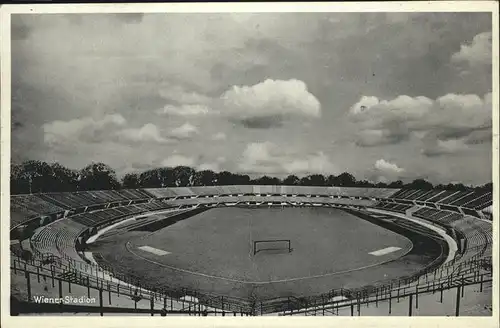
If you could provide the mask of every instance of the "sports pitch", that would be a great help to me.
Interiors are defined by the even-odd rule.
[[[138,277],[158,286],[183,287],[202,292],[239,298],[257,297],[261,299],[290,296],[307,296],[325,292],[331,289],[357,287],[413,273],[421,269],[425,263],[408,260],[413,246],[411,241],[405,237],[341,210],[330,208],[244,208],[232,207],[210,209],[154,232],[145,232],[120,235],[113,244],[112,238],[97,250],[107,264],[120,272]],[[293,251],[263,251],[253,255],[253,241],[263,239],[290,239]]]

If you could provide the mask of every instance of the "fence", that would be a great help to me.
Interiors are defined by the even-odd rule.
[[[479,292],[483,292],[483,287],[487,284],[492,283],[492,272],[485,273],[474,273],[470,275],[464,275],[457,279],[450,279],[446,278],[439,281],[433,281],[425,284],[408,287],[395,288],[395,290],[385,289],[371,297],[364,297],[360,292],[353,299],[333,301],[329,303],[313,304],[306,308],[302,308],[294,311],[293,309],[285,311],[279,314],[283,316],[300,315],[329,315],[327,314],[339,315],[339,311],[346,310],[350,310],[350,316],[361,315],[363,304],[367,307],[374,306],[378,308],[379,304],[386,303],[387,309],[387,316],[393,314],[393,304],[407,300],[408,308],[406,313],[402,313],[400,308],[397,315],[405,315],[412,316],[414,309],[419,309],[419,299],[430,294],[439,294],[439,303],[443,303],[444,297],[444,292],[456,289],[456,295],[454,301],[454,315],[459,317],[461,309],[461,299],[465,297],[465,290],[467,286],[479,286]],[[373,311],[369,314],[373,316]]]
[[[376,302],[384,299],[388,293],[397,297],[405,297],[412,288],[417,289],[415,293],[433,291],[437,288],[453,288],[458,283],[470,283],[471,278],[476,283],[480,278],[484,282],[491,278],[491,273],[479,273],[485,270],[491,270],[491,258],[473,259],[454,265],[450,264],[422,274],[356,289],[344,289],[332,290],[324,294],[310,297],[267,300],[244,300],[221,296],[208,295],[185,289],[168,289],[141,285],[138,279],[134,281],[133,277],[117,277],[112,274],[100,270],[95,266],[85,263],[70,262],[65,264],[63,259],[52,256],[46,256],[40,259],[33,259],[26,261],[13,256],[11,263],[11,268],[14,274],[21,272],[25,274],[27,290],[27,302],[32,300],[31,284],[35,281],[48,280],[54,289],[57,284],[59,291],[58,297],[62,298],[62,283],[67,284],[68,295],[71,295],[71,286],[79,286],[87,289],[87,297],[91,296],[91,290],[100,294],[107,294],[110,304],[114,294],[117,298],[121,295],[134,300],[134,310],[139,301],[150,300],[154,305],[154,300],[163,300],[163,308],[171,311],[178,310],[174,307],[174,303],[183,308],[202,307],[222,312],[241,313],[245,315],[261,315],[278,312],[287,313],[320,306],[326,309],[333,304],[331,299],[340,298],[344,300],[358,300],[362,302],[368,302],[374,297]],[[74,266],[79,265],[79,269]]]
[[[183,298],[175,299],[156,293],[147,293],[143,290],[130,286],[112,284],[108,281],[99,280],[68,272],[56,274],[56,270],[52,268],[46,269],[26,263],[13,261],[12,273],[26,279],[27,293],[26,299],[15,302],[11,311],[19,313],[61,313],[65,312],[105,314],[122,313],[160,315],[190,315],[205,316],[209,315],[236,316],[245,316],[272,313],[268,311],[245,311],[243,307],[238,310],[224,308],[224,300],[219,307],[212,308],[197,301]],[[443,293],[456,288],[455,315],[460,315],[460,299],[465,296],[465,286],[479,286],[481,293],[484,285],[492,282],[492,272],[481,272],[472,269],[459,275],[444,277],[440,279],[423,281],[419,284],[388,288],[384,287],[378,288],[372,293],[361,290],[342,290],[342,299],[334,300],[323,297],[311,299],[307,302],[301,299],[291,297],[274,304],[282,308],[273,308],[273,313],[280,312],[280,315],[319,315],[334,314],[349,308],[351,315],[361,315],[361,309],[362,305],[378,307],[382,303],[388,303],[388,314],[391,315],[393,303],[409,300],[407,315],[411,316],[414,307],[419,309],[419,300],[423,295],[440,293],[440,303],[443,303]],[[45,298],[60,300],[68,297],[73,298],[77,295],[93,301],[93,305],[85,305],[65,304],[61,301],[57,304],[47,304],[36,300],[36,296],[32,295],[32,288],[36,290],[35,285],[42,285],[46,283],[51,290]]]

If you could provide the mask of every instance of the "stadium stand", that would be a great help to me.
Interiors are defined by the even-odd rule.
[[[172,210],[165,217],[184,212],[180,208],[184,206],[241,204],[250,203],[254,204],[293,205],[325,206],[334,205],[372,207],[405,214],[410,209],[415,208],[413,216],[456,230],[466,240],[465,247],[450,265],[464,264],[491,256],[492,239],[492,223],[479,218],[476,210],[480,210],[484,213],[492,213],[483,211],[492,205],[492,192],[395,189],[324,187],[275,186],[216,186],[208,187],[154,188],[139,189],[77,192],[73,193],[53,193],[11,196],[11,228],[16,229],[20,224],[51,214],[50,220],[40,220],[40,226],[35,230],[29,239],[32,248],[37,255],[50,255],[73,261],[83,260],[75,249],[75,242],[81,234],[131,216],[149,212]],[[132,222],[123,228],[130,229],[135,228],[144,222]],[[416,207],[416,203],[432,204],[433,207],[425,206]],[[455,265],[450,271],[461,274]],[[57,270],[65,272],[61,265]],[[60,212],[65,214],[56,217]],[[73,211],[84,208],[79,212]],[[465,267],[459,266],[460,271]]]
[[[12,196],[10,200],[11,212],[11,222],[12,226],[18,225],[38,216],[61,212],[65,209],[49,202],[39,198],[33,195],[20,195],[18,196]]]

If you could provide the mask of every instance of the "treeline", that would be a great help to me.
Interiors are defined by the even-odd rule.
[[[117,178],[116,173],[110,166],[102,163],[93,163],[80,170],[69,169],[57,163],[48,163],[40,161],[27,161],[21,164],[11,164],[11,194],[17,194],[51,192],[62,192],[92,190],[102,190],[126,188],[151,188],[197,186],[232,185],[282,185],[360,187],[426,189],[469,190],[469,189],[492,190],[492,184],[488,183],[481,186],[467,186],[460,184],[435,185],[423,179],[417,179],[409,183],[404,183],[400,180],[389,183],[375,183],[364,180],[358,180],[351,174],[346,172],[339,175],[332,175],[326,176],[319,174],[314,174],[300,178],[292,174],[282,180],[276,177],[264,176],[253,179],[248,175],[231,173],[226,171],[220,172],[215,172],[208,170],[199,171],[185,166],[157,168],[138,173],[130,173],[125,175],[121,181]]]

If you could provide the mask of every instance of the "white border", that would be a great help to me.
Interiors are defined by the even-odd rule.
[[[493,66],[493,144],[493,158],[492,163],[494,214],[493,233],[494,242],[493,255],[494,274],[493,293],[493,316],[489,318],[444,317],[379,317],[375,319],[371,317],[238,317],[174,317],[98,317],[9,317],[10,274],[9,265],[1,265],[1,327],[43,326],[88,327],[121,327],[125,325],[145,327],[163,327],[167,326],[186,327],[235,327],[258,326],[289,327],[343,326],[348,325],[355,327],[363,326],[384,327],[418,326],[433,327],[499,327],[499,274],[498,270],[499,194],[499,147],[498,74],[494,73],[499,71],[498,52],[499,27],[498,5],[496,1],[455,1],[429,2],[418,1],[414,2],[395,2],[383,3],[379,2],[321,3],[222,3],[134,4],[70,4],[3,5],[0,9],[1,70],[1,132],[0,136],[1,162],[0,172],[1,192],[0,206],[2,222],[1,227],[1,257],[7,263],[9,256],[9,211],[10,131],[10,69],[11,65],[10,48],[10,14],[21,13],[115,13],[134,12],[147,13],[160,12],[167,13],[196,12],[200,13],[217,12],[407,12],[492,12]]]

